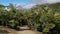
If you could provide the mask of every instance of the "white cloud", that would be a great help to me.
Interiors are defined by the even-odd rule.
[[[32,7],[36,5],[37,4],[30,4],[26,5],[22,8],[27,9],[32,8]]]
[[[18,9],[29,9],[36,5],[37,4],[26,4],[28,5],[24,4],[18,4],[16,5]]]
[[[60,0],[48,0],[50,1],[47,0],[47,3],[53,3],[60,2]]]
[[[60,2],[60,0],[29,0],[30,2],[38,4],[49,3],[53,3]]]

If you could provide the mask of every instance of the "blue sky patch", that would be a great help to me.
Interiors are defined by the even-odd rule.
[[[10,3],[19,4],[30,4],[32,3],[27,0],[0,0],[0,4],[7,5]]]

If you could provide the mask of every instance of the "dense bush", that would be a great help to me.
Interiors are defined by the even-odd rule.
[[[37,6],[27,10],[20,10],[16,8],[17,7],[12,4],[8,5],[10,6],[6,6],[1,5],[0,8],[0,25],[3,26],[7,26],[13,28],[17,28],[17,26],[20,26],[27,25],[33,30],[38,31],[36,30],[43,32],[45,34],[47,34],[53,31],[58,32],[60,31],[60,14],[59,13],[54,10],[56,9],[53,9],[45,5],[40,5],[42,6],[37,5]],[[7,9],[5,8],[7,7]]]

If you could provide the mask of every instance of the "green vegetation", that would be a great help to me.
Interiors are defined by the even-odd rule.
[[[18,26],[28,25],[31,28],[31,30],[40,31],[40,32],[43,32],[44,34],[47,34],[50,33],[51,34],[51,33],[54,33],[56,32],[59,33],[60,30],[60,14],[59,14],[60,12],[59,12],[60,8],[59,8],[60,6],[58,6],[59,5],[59,3],[56,4],[51,4],[51,5],[36,5],[36,7],[32,7],[31,9],[28,9],[28,10],[20,10],[16,8],[16,6],[13,5],[13,4],[9,4],[9,6],[0,5],[0,24],[1,26],[7,26],[11,28],[13,28],[16,29]],[[59,10],[56,10],[56,9],[59,9]],[[57,8],[57,6],[59,7]],[[8,8],[6,9],[6,7]]]

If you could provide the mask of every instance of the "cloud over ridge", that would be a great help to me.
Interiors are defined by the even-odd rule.
[[[30,2],[38,4],[50,3],[55,3],[60,2],[60,0],[29,0]]]

